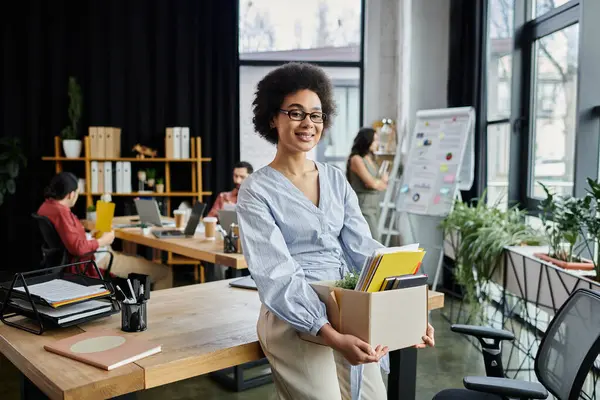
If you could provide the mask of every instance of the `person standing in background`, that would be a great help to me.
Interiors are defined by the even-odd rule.
[[[347,179],[357,195],[361,211],[367,222],[373,238],[379,239],[378,224],[380,207],[379,204],[381,199],[380,192],[387,188],[388,178],[387,172],[378,178],[378,168],[373,155],[379,145],[378,134],[373,128],[365,127],[360,129],[354,140],[350,155],[348,159],[346,171]]]

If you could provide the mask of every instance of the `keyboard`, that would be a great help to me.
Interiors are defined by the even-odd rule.
[[[155,237],[160,238],[178,237],[185,236],[183,232],[179,230],[154,230],[152,232]]]

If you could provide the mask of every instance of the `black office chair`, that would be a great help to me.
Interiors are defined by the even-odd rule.
[[[464,377],[463,382],[465,389],[447,389],[439,392],[433,400],[466,399],[470,400],[531,399],[546,399],[549,392],[560,400],[571,400],[578,399],[587,376],[600,352],[600,293],[586,289],[579,289],[573,293],[560,308],[550,323],[537,351],[534,366],[535,373],[539,382],[529,382],[494,376],[478,377]],[[473,326],[459,325],[455,331],[475,336],[482,342],[485,338],[497,341],[515,338],[510,332]],[[498,369],[489,370],[486,363],[486,373],[494,375],[502,371],[501,360]]]
[[[110,270],[112,266],[114,256],[109,250],[97,250],[94,252],[90,252],[78,257],[76,256],[71,256],[62,241],[52,222],[46,217],[32,212],[32,217],[37,221],[43,241],[42,248],[42,268],[46,268],[78,262],[84,258],[97,252],[104,252],[108,253],[109,259],[105,274],[105,278],[110,280]]]

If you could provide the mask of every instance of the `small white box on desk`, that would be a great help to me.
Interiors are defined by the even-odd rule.
[[[334,281],[310,283],[312,287],[326,307],[329,322],[340,333],[353,335],[375,347],[376,345],[388,346],[390,351],[411,347],[423,342],[422,338],[426,333],[428,321],[428,285],[424,285],[377,292],[368,292],[345,289],[336,286]],[[309,334],[301,333],[300,338],[323,345],[322,339]]]

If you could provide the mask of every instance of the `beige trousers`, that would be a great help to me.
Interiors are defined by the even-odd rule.
[[[110,273],[126,279],[129,273],[136,273],[149,275],[153,283],[153,290],[157,290],[171,288],[173,284],[173,276],[171,267],[161,264],[155,263],[140,256],[127,255],[116,251],[111,251],[114,257]],[[106,269],[110,257],[106,255],[97,262],[99,268]]]
[[[351,399],[350,382],[350,365],[342,355],[328,347],[303,340],[298,336],[297,332],[292,326],[276,317],[263,305],[260,312],[257,329],[260,344],[270,364],[278,398],[284,400],[326,400]],[[361,399],[370,400],[387,400],[387,394],[380,366],[375,363],[365,364],[362,382]]]

